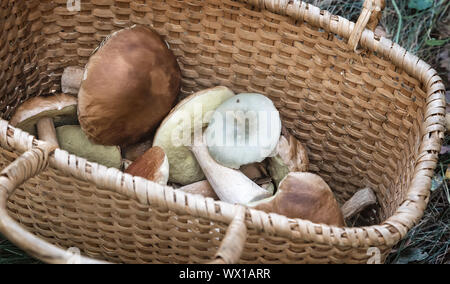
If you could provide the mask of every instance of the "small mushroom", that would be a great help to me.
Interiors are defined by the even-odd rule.
[[[260,187],[241,172],[237,170],[223,166],[218,163],[211,157],[203,135],[194,135],[194,142],[191,149],[211,186],[222,201],[234,204],[247,204],[251,202],[266,198],[272,195],[268,191]]]
[[[169,165],[167,157],[162,148],[156,146],[150,149],[146,152],[127,168],[125,172],[134,176],[138,176],[144,178],[162,185],[167,185],[168,180],[169,176]]]
[[[278,143],[281,133],[281,121],[279,113],[270,99],[260,94],[248,93],[250,94],[239,94],[227,100],[217,108],[208,127],[205,132],[206,140],[210,154],[218,163],[229,168],[238,169],[244,165],[262,161],[272,154]]]
[[[291,218],[296,218],[305,219],[317,223],[321,223],[329,225],[341,226],[345,225],[343,216],[338,203],[326,182],[320,176],[310,173],[289,173],[285,179],[281,182],[275,195],[269,198],[248,204],[247,206],[270,213],[276,213]]]
[[[55,127],[77,124],[77,102],[76,98],[65,94],[60,94],[47,97],[35,97],[27,101],[20,106],[14,114],[10,121],[11,125],[23,130],[40,139],[49,142],[58,148],[59,144],[56,135]]]
[[[117,146],[107,146],[96,144],[89,140],[79,125],[67,125],[56,128],[56,133],[61,149],[80,157],[84,158],[90,162],[94,162],[107,167],[121,169],[122,165],[122,160],[120,148]]]
[[[289,172],[307,172],[309,168],[309,161],[306,149],[303,144],[299,141],[292,135],[285,130],[284,130],[282,135],[278,143],[273,157],[268,158],[268,169],[272,178],[277,186],[286,177]]]
[[[169,114],[161,124],[155,135],[153,145],[163,148],[168,158],[170,167],[170,174],[169,181],[177,184],[186,185],[194,183],[205,179],[205,176],[195,157],[188,148],[191,144],[192,134],[201,130],[208,125],[212,113],[221,103],[235,95],[232,91],[226,87],[219,86],[198,92],[182,100]]]
[[[90,58],[86,67],[78,97],[78,105],[80,125],[91,140],[103,145],[118,145],[122,147],[136,143],[147,135],[151,135],[175,104],[181,85],[181,72],[175,56],[158,33],[146,26],[136,26],[116,32],[108,37]]]

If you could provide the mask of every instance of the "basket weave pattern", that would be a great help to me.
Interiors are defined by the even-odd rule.
[[[379,247],[382,261],[389,251],[421,217],[428,201],[429,189],[444,131],[443,117],[444,111],[443,86],[435,71],[428,65],[389,40],[375,37],[370,30],[361,30],[358,51],[349,40],[356,24],[299,1],[256,1],[207,0],[125,1],[101,0],[83,1],[81,12],[68,12],[65,1],[33,1],[2,1],[0,8],[1,29],[0,52],[1,64],[0,114],[7,120],[17,106],[30,97],[60,90],[60,77],[65,67],[72,65],[85,66],[92,52],[105,37],[114,31],[135,24],[151,25],[164,37],[178,58],[183,75],[182,97],[202,89],[219,85],[228,86],[236,92],[257,92],[271,97],[280,112],[284,125],[307,146],[312,171],[323,177],[334,191],[339,201],[344,202],[359,188],[370,186],[377,194],[382,224],[363,228],[337,228],[246,209],[245,223],[248,230],[243,252],[236,260],[242,263],[366,263],[368,247]],[[7,213],[35,236],[63,248],[77,247],[88,257],[115,262],[140,263],[195,263],[212,261],[236,212],[237,207],[197,196],[192,196],[108,169],[56,150],[51,156],[49,167],[8,194]],[[0,170],[9,165],[38,141],[0,120]]]

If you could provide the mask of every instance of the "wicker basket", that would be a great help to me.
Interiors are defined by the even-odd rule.
[[[277,0],[119,0],[100,0],[82,1],[81,11],[69,11],[66,0],[18,0],[0,2],[1,39],[0,44],[0,114],[0,170],[0,232],[30,254],[48,263],[66,263],[74,256],[66,250],[73,247],[82,251],[80,262],[157,263],[362,263],[384,261],[390,250],[421,217],[428,202],[431,181],[444,135],[444,85],[431,67],[390,40],[376,37],[370,29],[375,27],[384,3],[380,0],[366,0],[357,24],[299,1]],[[285,126],[308,147],[311,171],[320,175],[327,181],[342,204],[359,188],[370,186],[377,194],[381,224],[367,227],[349,228],[332,227],[299,219],[292,219],[177,191],[94,164],[63,151],[50,149],[47,144],[9,125],[7,120],[18,105],[29,98],[59,91],[61,73],[66,66],[86,64],[93,50],[111,32],[135,24],[150,25],[163,35],[178,58],[183,74],[182,96],[212,86],[225,85],[237,92],[260,92],[271,98],[279,109]]]

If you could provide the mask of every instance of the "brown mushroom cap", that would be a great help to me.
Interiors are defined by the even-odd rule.
[[[21,105],[16,111],[10,121],[11,125],[21,129],[37,137],[37,131],[36,127],[39,121],[43,118],[50,118],[53,120],[55,127],[66,125],[73,125],[78,123],[77,118],[77,100],[75,97],[65,94],[56,95],[45,97],[35,97],[28,100]]]
[[[297,172],[293,173],[289,173],[287,177],[281,182],[277,192],[273,197],[250,204],[253,208],[270,213],[275,213],[286,216],[290,218],[299,218],[308,220],[316,223],[320,223],[330,225],[341,226],[345,225],[343,216],[338,203],[326,182],[320,176],[310,173]]]
[[[155,31],[143,26],[136,26],[115,33],[105,42],[89,60],[86,69],[79,93],[79,118],[80,124],[89,138],[100,144],[125,146],[138,142],[140,138],[154,131],[169,112],[175,103],[181,84],[181,72],[175,57],[161,37]]]

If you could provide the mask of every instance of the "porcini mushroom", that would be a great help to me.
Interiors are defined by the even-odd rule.
[[[220,86],[198,92],[186,98],[177,104],[161,124],[154,137],[153,146],[159,146],[164,150],[168,158],[170,167],[169,180],[171,182],[183,185],[191,184],[205,179],[205,176],[195,157],[188,148],[192,143],[191,139],[194,132],[200,131],[208,124],[213,111],[226,100],[235,95],[229,88]]]
[[[210,154],[219,164],[231,168],[238,169],[243,165],[260,162],[267,158],[274,150],[278,143],[281,133],[281,121],[279,113],[270,99],[260,94],[248,93],[250,94],[239,94],[227,100],[216,109],[209,125],[205,132],[206,140]]]
[[[135,26],[114,33],[102,44],[90,58],[86,67],[78,97],[79,101],[78,107],[80,124],[89,138],[99,144],[126,146],[137,142],[146,135],[153,132],[175,104],[181,83],[181,72],[174,55],[159,34],[147,27],[141,26]]]
[[[56,133],[60,146],[60,148],[70,153],[83,158],[91,162],[94,162],[103,165],[107,167],[120,169],[122,166],[122,160],[120,148],[117,146],[107,146],[96,144],[89,140],[79,125],[66,125],[56,128]]]
[[[307,172],[309,168],[309,161],[307,153],[305,146],[286,130],[283,128],[283,135],[281,136],[276,148],[274,157],[268,157],[268,169],[272,178],[277,186],[286,177],[289,172]]]
[[[248,204],[247,206],[270,213],[276,213],[291,218],[298,218],[308,220],[315,223],[319,223],[337,226],[345,226],[344,219],[338,203],[326,182],[320,176],[310,173],[304,173],[294,172],[287,175],[280,184],[278,189],[274,196]]]
[[[163,185],[167,185],[168,180],[169,176],[169,165],[167,157],[162,148],[155,146],[147,151],[126,169],[125,173],[130,174],[134,176],[138,176],[157,183]]]
[[[56,135],[55,128],[64,125],[77,124],[77,98],[64,94],[55,95],[46,97],[35,97],[28,100],[20,106],[14,114],[10,121],[11,125],[23,130],[40,139],[49,142],[58,148],[58,141]]]

